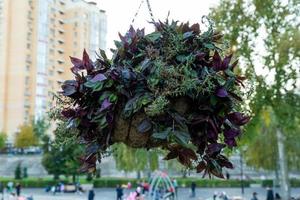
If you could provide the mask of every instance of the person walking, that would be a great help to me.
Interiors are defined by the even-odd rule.
[[[277,193],[275,193],[275,200],[281,200],[281,196]]]
[[[21,193],[21,184],[19,183],[17,183],[15,189],[16,189],[16,193],[17,197],[19,197]]]
[[[267,190],[267,196],[266,200],[274,200],[274,194],[272,189],[268,187]]]
[[[88,200],[94,200],[95,194],[94,190],[93,189],[93,188],[89,190],[88,196]]]
[[[122,200],[123,194],[123,188],[118,184],[116,188],[117,198],[117,200]]]
[[[255,192],[253,192],[251,200],[258,200],[257,195],[257,193]]]
[[[193,181],[191,184],[191,196],[190,197],[192,198],[196,196],[196,191],[195,193],[196,187],[196,183]]]
[[[172,181],[174,189],[175,189],[175,195],[178,196],[178,184],[176,179],[173,179]]]

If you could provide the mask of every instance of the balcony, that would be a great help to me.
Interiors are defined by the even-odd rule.
[[[63,64],[64,62],[64,60],[60,59],[57,60],[58,64]]]
[[[60,49],[57,50],[59,54],[63,54],[64,52],[64,50]]]
[[[64,40],[62,39],[58,39],[58,43],[60,44],[64,44]]]
[[[60,25],[63,25],[64,23],[64,21],[60,19],[61,20],[58,20]]]
[[[58,67],[57,72],[60,74],[64,73],[64,70],[60,68],[59,69]]]

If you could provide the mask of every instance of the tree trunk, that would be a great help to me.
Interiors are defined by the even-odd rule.
[[[283,192],[283,200],[289,200],[290,196],[290,192],[289,179],[287,165],[286,155],[284,143],[285,138],[284,137],[282,132],[278,127],[276,131],[276,132],[278,148],[279,167],[280,167],[281,188]]]
[[[58,180],[59,178],[59,174],[54,174],[54,178],[53,176],[54,180]]]
[[[137,179],[140,180],[141,178],[141,171],[139,169],[137,172]]]
[[[76,183],[76,174],[72,174],[72,179],[73,183]]]

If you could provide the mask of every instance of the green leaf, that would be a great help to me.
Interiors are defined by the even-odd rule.
[[[215,45],[212,43],[204,43],[204,47],[208,48],[209,49],[215,49]]]
[[[150,41],[153,42],[157,41],[161,36],[162,36],[160,32],[153,32],[153,33],[146,35],[145,38]]]
[[[106,127],[107,127],[108,124],[105,116],[101,118],[99,122],[100,126],[102,129]]]
[[[85,83],[84,82],[84,86],[88,88],[90,88],[94,91],[100,91],[103,87],[103,82],[93,82],[89,81]]]
[[[194,35],[193,32],[194,31],[188,31],[190,32],[185,32],[183,35],[183,39],[186,39],[192,37]]]
[[[104,50],[100,49],[100,54],[105,61],[108,60],[108,59]]]
[[[109,101],[113,103],[117,101],[118,97],[117,95],[113,94],[112,93],[109,97]]]
[[[187,56],[183,55],[178,55],[177,57],[176,55],[176,60],[177,60],[182,63],[186,61],[187,60]]]
[[[171,129],[169,128],[164,131],[160,132],[156,132],[151,135],[153,138],[164,140],[167,139],[171,131]]]
[[[183,146],[187,146],[188,143],[191,139],[190,135],[188,135],[190,134],[182,131],[177,131],[176,129],[173,133],[175,141],[179,144]]]
[[[145,133],[150,130],[151,130],[152,126],[152,124],[150,120],[146,118],[142,120],[139,124],[137,128],[137,130],[141,133]]]

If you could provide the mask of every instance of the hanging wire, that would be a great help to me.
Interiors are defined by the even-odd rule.
[[[136,19],[139,12],[143,3],[144,3],[144,0],[141,0],[140,4],[131,22],[131,24],[132,26],[135,21],[135,19]]]
[[[135,20],[137,17],[143,4],[145,1],[145,0],[141,0],[141,1],[137,10],[131,22],[131,25],[133,25],[135,21]],[[156,22],[155,21],[153,13],[149,0],[146,0],[148,10],[148,12],[150,16],[152,22]]]
[[[148,0],[146,0],[148,9],[152,22],[156,22],[155,21],[152,9],[150,3],[150,1]]]

